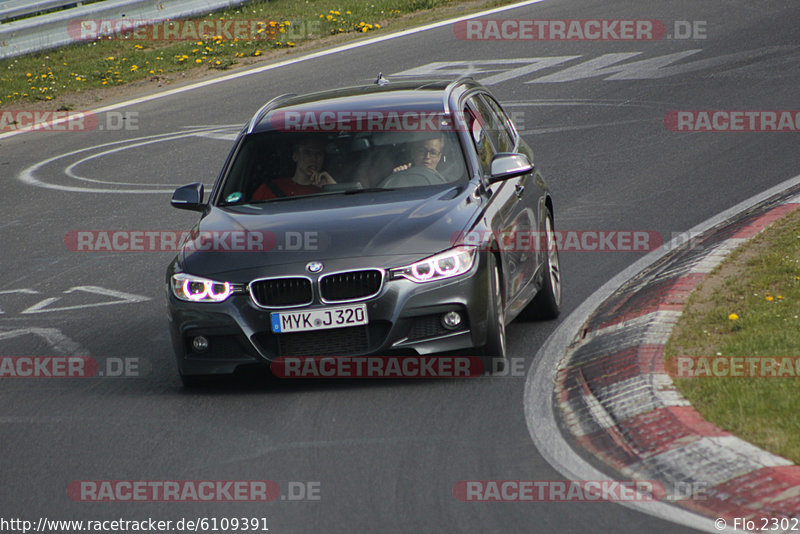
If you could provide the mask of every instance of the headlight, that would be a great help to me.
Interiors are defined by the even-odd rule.
[[[403,277],[418,283],[440,280],[461,275],[469,271],[473,266],[476,254],[477,247],[459,246],[407,266],[390,270],[395,277]]]
[[[177,298],[185,301],[198,302],[221,302],[227,299],[233,292],[233,287],[231,283],[227,282],[221,282],[208,279],[183,273],[173,274],[171,286],[172,292]]]

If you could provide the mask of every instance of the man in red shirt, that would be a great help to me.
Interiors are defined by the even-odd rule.
[[[291,157],[296,164],[294,175],[288,178],[275,179],[260,186],[253,195],[252,200],[264,200],[288,196],[300,196],[322,192],[322,185],[337,183],[328,172],[322,170],[325,156],[324,144],[320,141],[309,138],[294,144]]]

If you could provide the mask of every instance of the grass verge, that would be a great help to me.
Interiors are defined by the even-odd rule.
[[[800,356],[800,210],[795,210],[738,249],[709,275],[693,293],[666,347],[667,365],[674,366],[676,356],[740,357]],[[720,367],[721,372],[712,372],[713,377],[675,378],[679,390],[706,419],[749,442],[800,464],[800,411],[797,406],[800,393],[800,376],[796,367],[791,370],[783,369],[783,377],[722,377],[726,367]]]
[[[64,96],[91,90],[101,91],[143,80],[161,84],[173,81],[172,73],[186,76],[187,71],[210,73],[272,59],[286,51],[379,32],[394,31],[430,21],[510,3],[516,0],[372,0],[368,2],[333,0],[317,0],[302,2],[294,0],[262,0],[198,18],[188,24],[182,21],[176,23],[180,29],[176,34],[167,34],[164,26],[158,31],[140,31],[134,34],[118,35],[89,42],[81,41],[62,48],[0,61],[0,106],[6,107],[10,104],[48,103]],[[248,38],[233,37],[238,33],[197,34],[193,29],[222,28],[216,21],[246,21],[247,25],[238,34]],[[70,104],[58,109],[71,109]],[[203,25],[202,20],[215,23]]]

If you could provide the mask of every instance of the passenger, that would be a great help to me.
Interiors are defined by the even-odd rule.
[[[321,192],[323,185],[336,183],[333,177],[323,169],[325,155],[324,144],[322,140],[308,138],[294,144],[292,150],[292,158],[296,165],[294,175],[287,178],[274,179],[260,186],[253,195],[252,200],[265,200],[279,197],[309,195]]]

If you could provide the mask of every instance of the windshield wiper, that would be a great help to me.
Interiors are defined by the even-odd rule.
[[[355,189],[343,191],[342,193],[348,195],[364,193],[378,192],[387,191],[394,191],[394,188],[383,188],[375,187],[373,188]]]
[[[277,197],[268,199],[258,200],[252,200],[243,204],[259,204],[299,199],[317,197],[322,196],[326,196],[339,193],[338,191],[336,192],[325,192],[315,193],[300,195],[293,195],[282,197]]]

